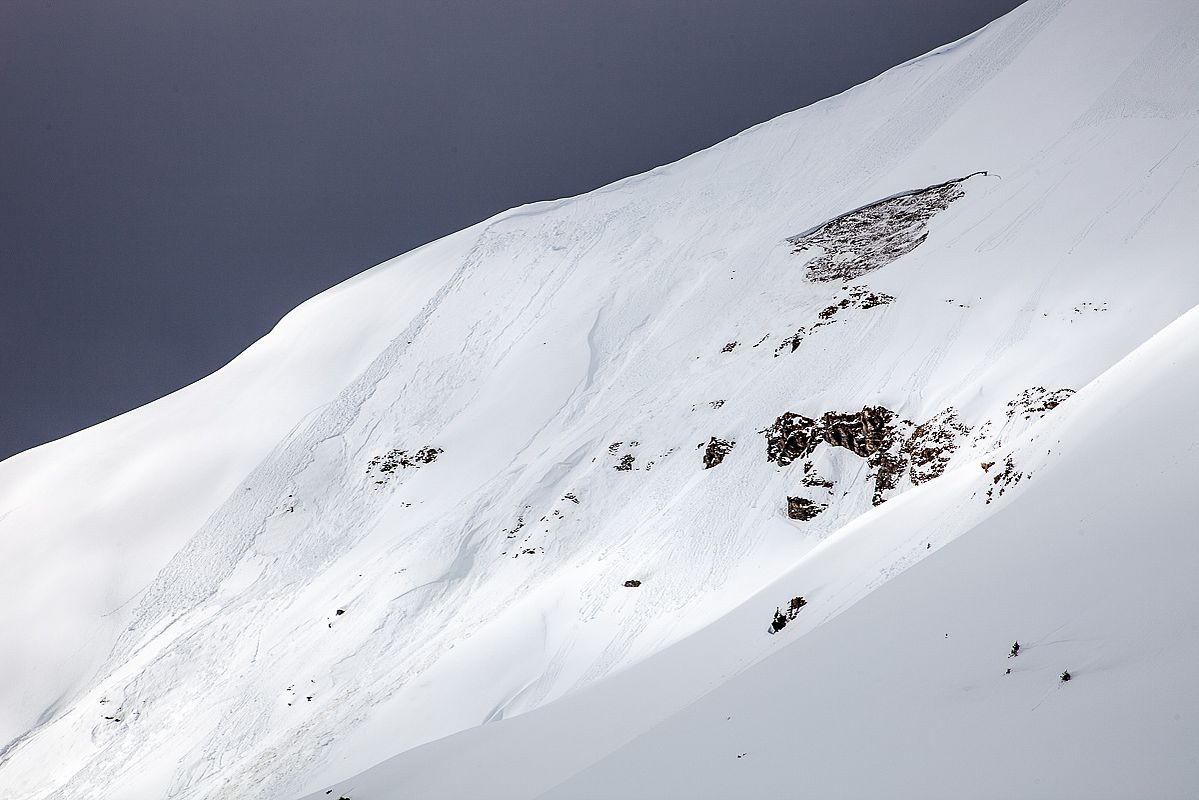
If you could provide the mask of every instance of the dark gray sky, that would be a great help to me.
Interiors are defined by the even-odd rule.
[[[5,0],[0,3],[0,458],[62,436],[158,398],[221,367],[298,303],[358,271],[513,205],[576,194],[684,156],[761,121],[838,92],[908,58],[972,31],[1019,4],[1012,0],[387,0]]]

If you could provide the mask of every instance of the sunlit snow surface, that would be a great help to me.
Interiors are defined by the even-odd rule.
[[[570,200],[518,208],[362,274],[303,305],[224,370],[153,405],[0,463],[0,634],[0,759],[2,798],[276,798],[537,797],[1189,797],[1199,790],[1199,695],[1188,684],[1199,646],[1199,546],[1190,509],[1199,427],[1190,410],[1196,393],[1199,286],[1199,6],[1186,2],[1033,1],[985,29],[839,96],[765,124],[683,161]],[[944,475],[915,487],[907,476],[876,507],[868,460],[831,444],[783,468],[768,461],[763,431],[781,415],[855,411],[880,405],[915,426],[952,410],[966,427]],[[857,254],[795,253],[789,239],[877,201],[966,176],[961,195],[929,217],[920,244],[844,284],[808,281],[808,260],[853,262]],[[786,498],[805,492],[829,507],[810,520],[789,520]],[[808,603],[782,632],[767,633],[774,609],[801,594]],[[895,299],[820,315],[856,289]],[[703,468],[711,437],[735,443],[717,466]],[[798,347],[775,348],[802,328]]]

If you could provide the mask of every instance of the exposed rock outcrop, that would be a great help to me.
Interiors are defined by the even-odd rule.
[[[787,412],[777,418],[772,426],[763,430],[767,441],[767,460],[785,466],[800,458],[805,458],[812,453],[821,440],[819,425],[816,420],[791,412]]]
[[[872,502],[877,505],[885,501],[887,493],[899,487],[906,474],[915,485],[942,475],[961,438],[969,434],[970,428],[959,421],[954,409],[948,408],[921,425],[915,425],[882,406],[867,406],[856,412],[826,412],[817,420],[791,412],[785,413],[763,432],[767,441],[767,459],[785,467],[797,458],[807,458],[821,443],[843,448],[866,460],[871,468],[870,477],[874,483]],[[805,485],[831,488],[834,484],[811,472],[814,466],[809,462],[804,464]]]
[[[793,497],[789,496],[787,499],[787,512],[790,519],[802,521],[811,520],[827,509],[828,505],[817,503],[809,499],[801,497]]]
[[[716,437],[711,437],[704,454],[703,461],[705,469],[710,469],[720,464],[728,453],[732,450],[735,445],[734,441],[720,439]]]
[[[822,436],[828,444],[845,448],[864,458],[868,458],[880,450],[888,439],[891,432],[892,421],[896,418],[896,414],[882,406],[865,407],[859,412],[843,413],[829,412],[823,415],[820,422]]]

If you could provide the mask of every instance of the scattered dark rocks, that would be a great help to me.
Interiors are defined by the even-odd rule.
[[[572,492],[567,492],[563,497],[564,500],[567,500],[577,504],[580,502],[577,496]]]
[[[1014,400],[1007,404],[1007,416],[1011,418],[1020,414],[1026,421],[1034,415],[1044,415],[1055,408],[1075,393],[1073,389],[1065,388],[1051,391],[1043,387],[1038,386],[1023,390]]]
[[[721,352],[724,353],[731,352],[738,346],[739,342],[737,341],[732,341],[723,346]]]
[[[992,479],[992,484],[988,489],[986,497],[986,504],[990,504],[992,500],[1003,495],[1006,489],[1017,484],[1024,476],[1022,472],[1016,470],[1012,457],[1008,456],[1005,460],[1003,469],[995,474]]]
[[[371,469],[377,469],[380,474],[391,474],[399,468],[416,468],[434,462],[444,450],[434,447],[426,446],[412,453],[404,450],[394,449],[382,456],[375,456],[368,463],[368,474]]]
[[[639,580],[631,579],[624,582],[623,586],[627,588],[637,588],[641,586],[642,582]]]
[[[954,409],[950,407],[937,414],[930,420],[916,427],[902,447],[902,451],[910,461],[910,479],[915,486],[941,476],[947,467],[953,452],[957,449],[960,438],[969,435],[971,428],[960,421]]]
[[[851,308],[866,310],[879,306],[890,304],[895,300],[894,296],[883,293],[871,292],[866,286],[851,286],[846,290],[847,294],[838,301],[819,312],[818,317],[825,322],[816,325],[826,324],[842,311]]]
[[[806,498],[789,496],[787,499],[787,513],[789,518],[794,520],[805,521],[811,520],[827,509],[827,505],[818,503]]]
[[[617,457],[616,462],[613,466],[618,471],[630,471],[640,468],[634,466],[636,459],[635,455],[629,451],[640,446],[640,442],[635,440],[626,442],[615,442],[608,446],[608,451],[609,455]],[[653,467],[653,461],[649,461],[644,468],[647,470]],[[622,456],[622,449],[624,452]]]
[[[515,538],[519,532],[525,525],[526,521],[523,513],[517,517],[519,518],[511,530],[505,529],[503,531],[509,539]],[[530,506],[526,506],[526,511]]]
[[[845,287],[846,294],[837,301],[821,310],[818,314],[819,320],[809,328],[801,327],[779,343],[774,352],[775,357],[797,350],[807,336],[811,335],[821,328],[836,323],[834,317],[843,310],[854,308],[864,310],[891,303],[895,300],[894,296],[869,291],[865,286]]]
[[[711,437],[704,454],[703,461],[705,469],[709,469],[719,465],[735,445],[735,441],[720,439],[716,437]]]
[[[718,400],[710,401],[709,404],[712,409],[719,409],[724,405],[726,401],[722,399]]]
[[[806,263],[806,277],[814,282],[850,281],[889,264],[922,244],[928,236],[927,226],[930,219],[966,194],[962,186],[968,176],[878,201],[841,215],[811,230],[788,239],[796,255],[817,248],[820,252]]]
[[[802,344],[807,332],[805,328],[801,326],[796,332],[781,341],[779,345],[775,348],[774,357],[777,357],[785,353],[794,352]]]

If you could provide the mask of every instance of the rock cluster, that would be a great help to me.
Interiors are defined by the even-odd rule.
[[[368,463],[368,472],[372,469],[377,469],[379,473],[389,474],[399,469],[416,468],[434,462],[440,454],[444,452],[441,448],[425,446],[414,452],[398,449],[393,449],[381,456],[375,456]]]

